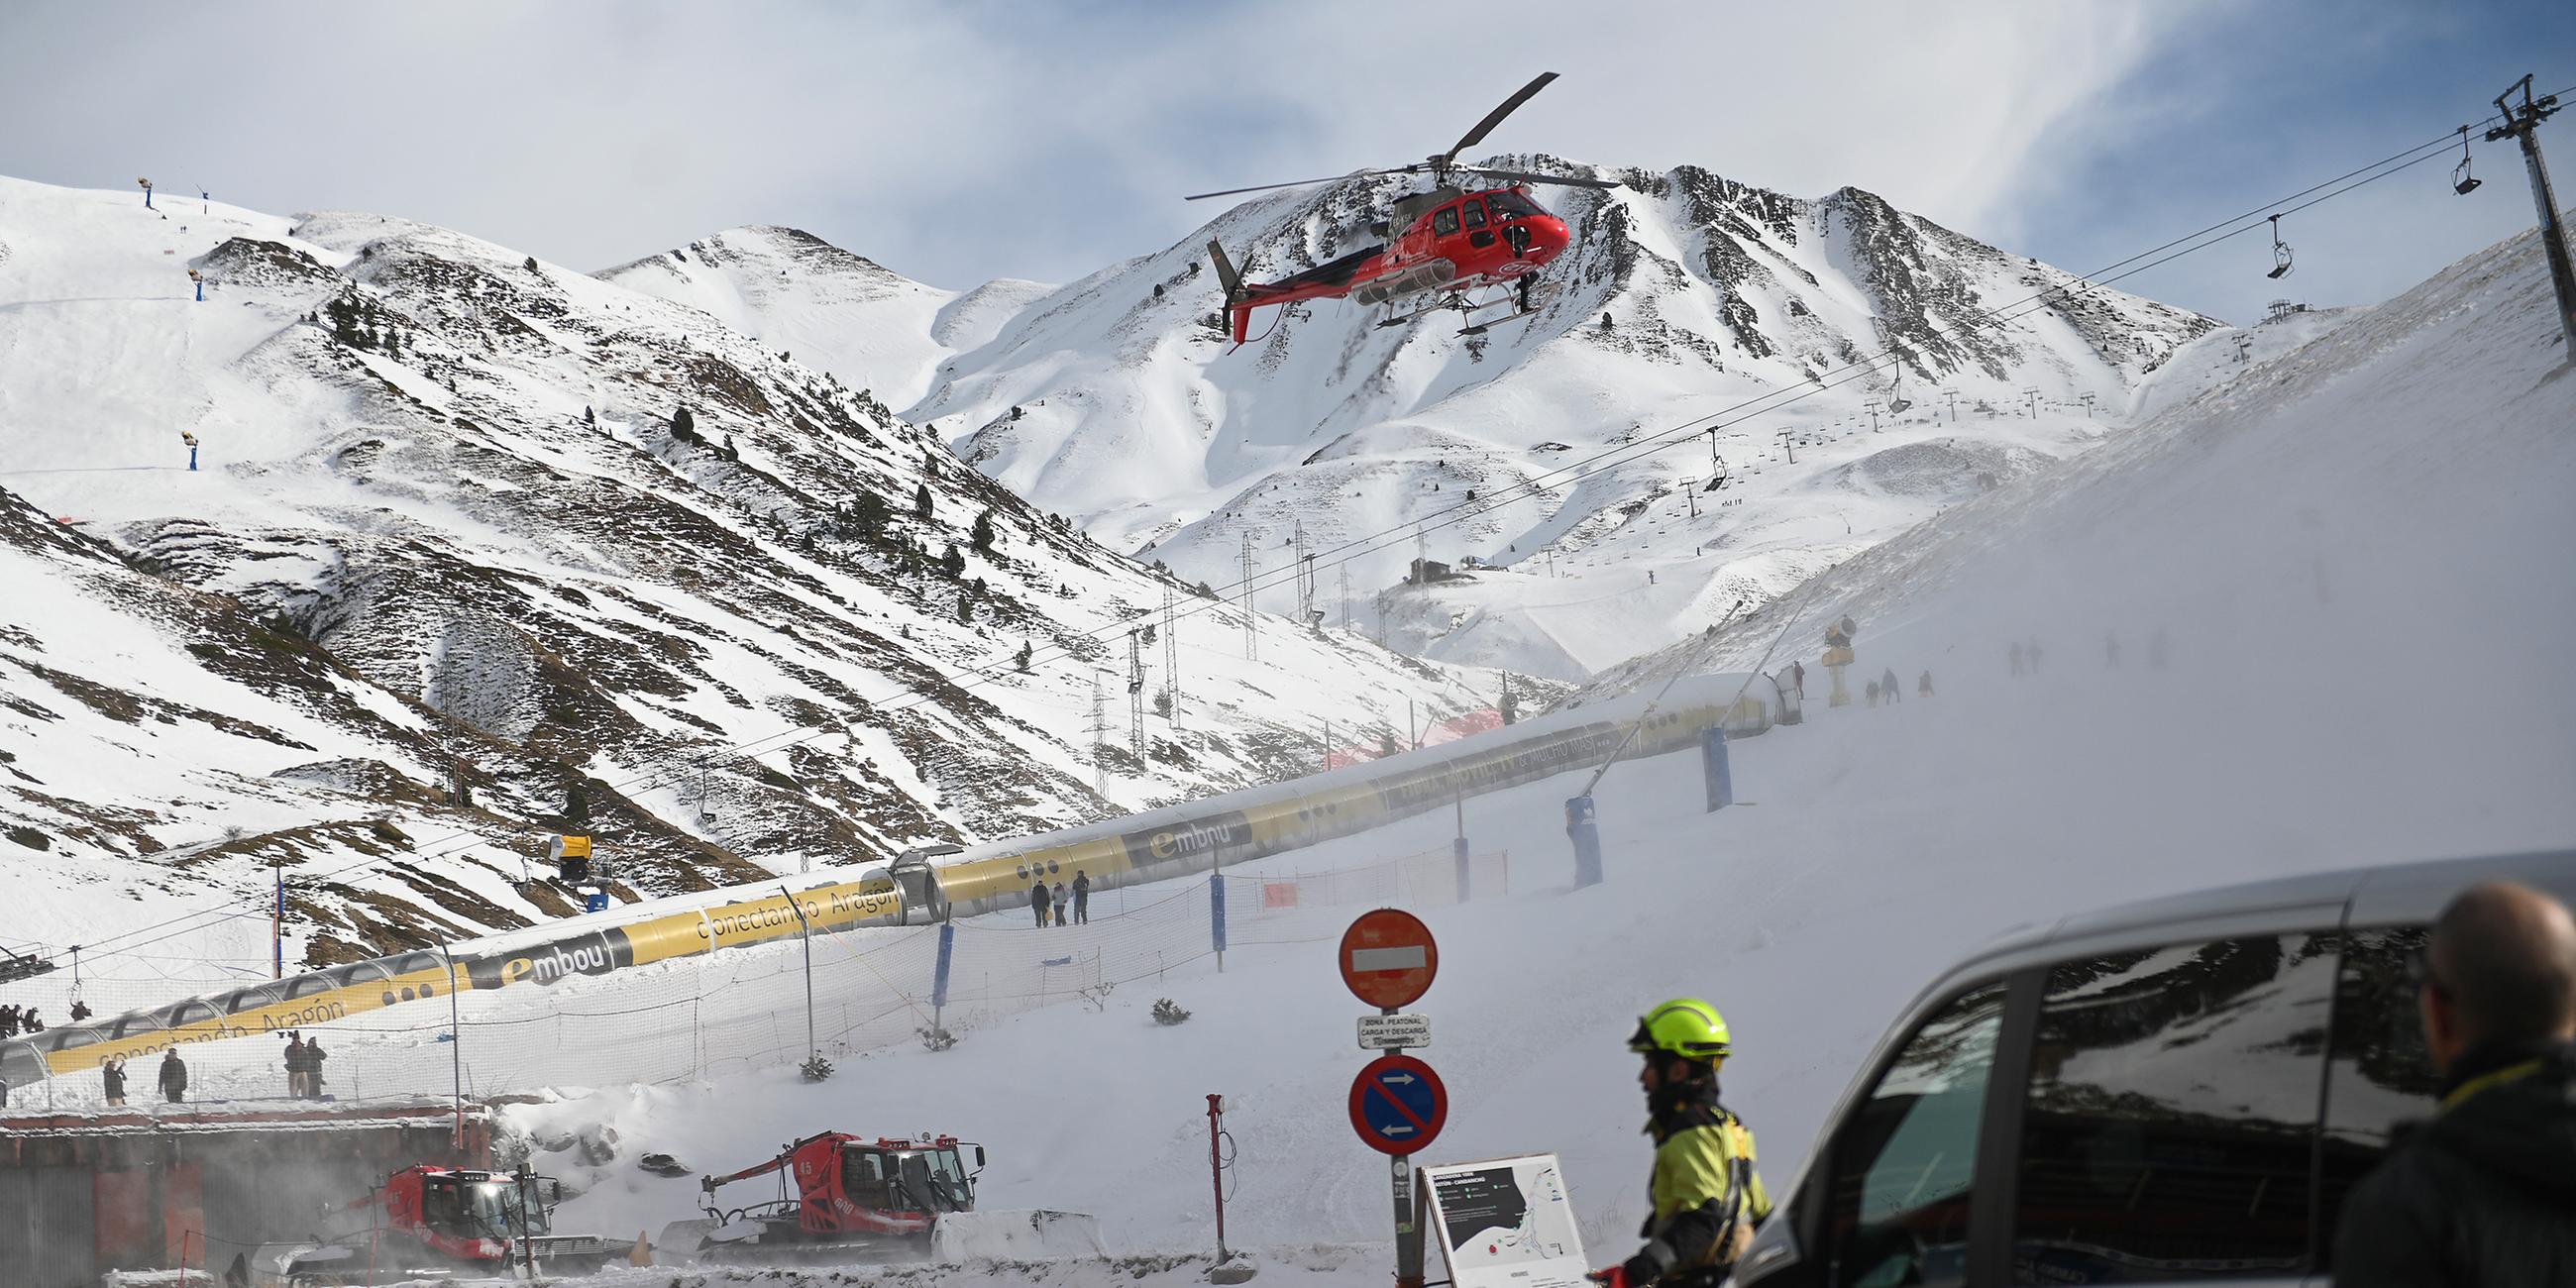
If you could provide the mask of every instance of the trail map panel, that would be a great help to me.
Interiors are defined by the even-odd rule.
[[[1416,1182],[1426,1187],[1431,1225],[1457,1288],[1586,1288],[1587,1264],[1562,1170],[1555,1155],[1536,1155],[1496,1160],[1421,1167]]]

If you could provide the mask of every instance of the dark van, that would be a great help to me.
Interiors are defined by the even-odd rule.
[[[2330,1283],[2335,1226],[2346,1194],[2384,1157],[2403,1124],[2430,1117],[2436,1102],[2408,969],[2441,909],[2459,890],[2488,877],[2521,880],[2576,905],[2576,850],[2357,870],[2228,888],[2082,916],[2002,942],[1953,969],[1921,995],[1884,1037],[1836,1108],[1797,1178],[1737,1269],[1735,1283],[1773,1288],[2184,1282],[2286,1285]]]

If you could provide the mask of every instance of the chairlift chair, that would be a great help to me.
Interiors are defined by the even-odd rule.
[[[2282,215],[2276,214],[2270,217],[2272,229],[2275,266],[2267,274],[2267,278],[2278,279],[2288,274],[2293,267],[2293,250],[2279,235],[2279,221]]]
[[[2455,193],[2466,196],[2480,186],[2482,181],[2473,176],[2467,138],[2470,127],[2463,125],[2460,129],[2463,158],[2455,167],[2453,175],[2453,185]]]

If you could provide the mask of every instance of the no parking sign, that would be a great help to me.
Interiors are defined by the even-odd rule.
[[[1348,1108],[1354,1129],[1369,1147],[1394,1156],[1410,1155],[1432,1143],[1444,1125],[1448,1098],[1439,1076],[1422,1060],[1409,1056],[1390,1053],[1367,1064],[1353,1082]]]

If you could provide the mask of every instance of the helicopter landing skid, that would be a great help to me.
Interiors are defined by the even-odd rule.
[[[1488,321],[1469,325],[1457,333],[1463,336],[1482,334],[1494,325],[1535,315],[1537,311],[1528,288],[1529,278],[1523,278],[1518,289],[1502,298],[1479,303],[1470,300],[1465,292],[1448,292],[1431,303],[1407,313],[1382,319],[1374,323],[1377,328],[1399,327],[1441,311],[1454,310],[1469,318],[1486,309],[1518,307],[1514,311]]]
[[[1530,278],[1524,277],[1519,280],[1516,290],[1504,298],[1480,304],[1468,304],[1463,302],[1456,304],[1463,316],[1472,318],[1480,310],[1501,307],[1514,310],[1485,321],[1469,323],[1458,334],[1462,336],[1482,335],[1497,325],[1534,316],[1539,311],[1532,297]]]
[[[1492,327],[1511,321],[1535,316],[1538,310],[1533,309],[1510,313],[1486,322],[1472,324],[1461,329],[1458,334],[1462,336],[1472,336],[1484,334]]]

